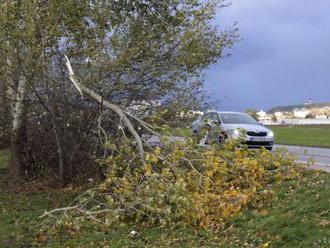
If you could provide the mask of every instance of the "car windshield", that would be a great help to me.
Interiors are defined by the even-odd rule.
[[[251,117],[249,115],[237,113],[224,113],[220,114],[222,122],[228,124],[257,124],[256,120],[255,120]]]

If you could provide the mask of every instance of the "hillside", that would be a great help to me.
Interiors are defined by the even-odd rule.
[[[268,111],[269,113],[282,112],[289,112],[296,108],[315,108],[330,107],[330,102],[326,103],[314,103],[306,106],[305,104],[289,105],[283,106],[279,106],[272,108]]]

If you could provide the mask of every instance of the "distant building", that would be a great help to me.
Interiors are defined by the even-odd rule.
[[[259,118],[262,118],[267,116],[267,113],[265,111],[261,110],[260,111],[256,113]]]
[[[195,116],[203,116],[204,113],[202,111],[198,111],[192,110],[188,112]]]
[[[314,118],[319,119],[329,119],[329,116],[325,114],[319,114],[314,116],[316,117]]]
[[[126,111],[139,116],[143,115],[142,116],[151,114],[155,109],[161,106],[161,101],[159,100],[155,100],[147,101],[143,100],[141,101],[132,101],[130,105],[127,107]]]
[[[258,116],[258,120],[262,122],[266,121],[270,121],[272,119],[272,115],[269,114],[262,110],[261,110],[255,114]]]
[[[284,113],[282,112],[275,112],[274,115],[277,116],[275,117],[279,119],[283,117],[284,115]]]
[[[306,116],[310,114],[310,112],[304,108],[300,108],[302,109],[294,109],[293,112],[293,116],[296,118],[306,118]]]
[[[191,110],[187,111],[181,111],[179,114],[180,117],[195,117],[202,116],[205,114],[201,111]]]

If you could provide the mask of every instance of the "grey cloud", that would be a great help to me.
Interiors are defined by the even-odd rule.
[[[242,0],[233,1],[233,5],[218,14],[216,22],[227,28],[236,20],[240,29],[240,34],[243,40],[235,46],[232,52],[232,57],[225,59],[214,65],[207,72],[207,88],[209,92],[213,92],[214,98],[223,99],[220,108],[241,110],[250,107],[267,109],[275,105],[299,103],[310,97],[317,101],[330,101],[330,52],[330,17],[329,13],[330,7],[330,0],[317,0],[313,1],[299,0]]]

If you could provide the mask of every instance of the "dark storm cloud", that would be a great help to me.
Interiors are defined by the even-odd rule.
[[[222,100],[219,108],[234,110],[243,110],[249,107],[260,109],[267,109],[275,105],[294,104],[303,102],[309,98],[319,102],[330,101],[330,0],[316,0],[312,1],[302,0],[234,0],[231,7],[224,10],[219,11],[216,22],[222,29],[228,27],[237,20],[242,40],[231,51],[232,57],[227,58],[212,66],[207,73],[207,90],[212,93],[214,98]]]

